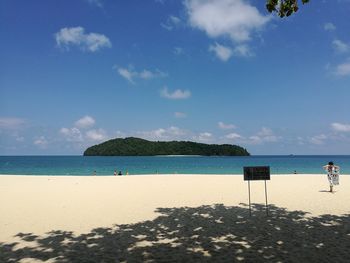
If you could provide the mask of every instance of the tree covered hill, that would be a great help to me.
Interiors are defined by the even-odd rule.
[[[216,156],[246,156],[250,155],[247,150],[239,146],[227,144],[220,145],[199,143],[188,141],[173,141],[165,142],[159,141],[155,142],[133,137],[129,137],[124,139],[120,138],[110,140],[94,146],[90,147],[84,151],[84,156],[144,156],[167,155],[193,155]]]

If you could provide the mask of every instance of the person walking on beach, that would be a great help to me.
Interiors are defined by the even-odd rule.
[[[333,192],[333,186],[335,185],[339,185],[339,173],[340,167],[335,165],[334,164],[333,162],[329,162],[328,165],[323,166],[323,167],[327,172],[327,176],[330,186],[330,192]]]

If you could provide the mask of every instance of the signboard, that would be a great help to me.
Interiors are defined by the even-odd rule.
[[[257,166],[253,167],[244,167],[244,179],[245,181],[258,180],[270,180],[270,167],[268,166]]]

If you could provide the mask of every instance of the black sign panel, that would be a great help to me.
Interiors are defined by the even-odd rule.
[[[270,167],[268,166],[257,166],[253,167],[244,167],[244,179],[245,181],[252,180],[270,180]]]

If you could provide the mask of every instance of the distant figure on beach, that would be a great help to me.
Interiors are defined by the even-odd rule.
[[[114,176],[118,175],[117,174],[116,169],[114,172]]]
[[[118,175],[121,176],[122,174],[121,170],[120,172],[119,170]]]
[[[96,176],[96,169],[93,173],[94,176]]]
[[[294,170],[294,174],[297,174],[297,172],[298,171]]]
[[[330,186],[330,192],[333,192],[333,186],[335,185],[339,185],[339,173],[340,167],[333,164],[335,163],[332,162],[330,162],[326,165],[322,167],[327,171],[327,176]]]

